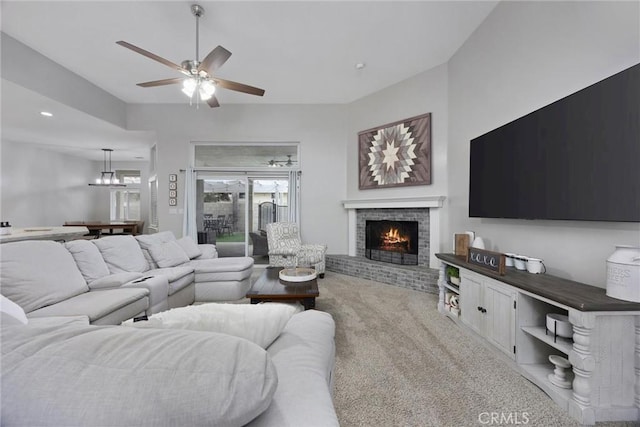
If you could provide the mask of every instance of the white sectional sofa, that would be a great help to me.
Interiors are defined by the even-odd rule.
[[[249,257],[224,258],[218,259],[214,245],[198,245],[188,238],[176,239],[170,231],[155,234],[134,236],[129,235],[111,236],[94,240],[76,240],[63,244],[50,241],[28,241],[3,244],[0,248],[0,286],[2,294],[22,306],[29,317],[40,317],[74,315],[87,315],[92,324],[116,324],[138,315],[148,315],[171,308],[185,306],[196,302],[228,301],[243,298],[250,286],[250,279],[253,267],[253,259]]]
[[[330,315],[312,309],[292,315],[277,338],[266,349],[246,339],[220,333],[187,330],[143,329],[120,326],[90,326],[86,317],[32,318],[25,324],[5,312],[5,299],[0,305],[3,311],[0,323],[2,347],[1,412],[3,426],[80,427],[106,426],[117,427],[141,426],[160,427],[206,426],[295,427],[339,427],[332,401],[332,376],[335,350],[334,346],[335,324]]]
[[[172,304],[180,304],[198,283],[183,284],[182,278],[203,276],[200,284],[222,285],[221,293],[213,292],[214,296],[237,296],[234,286],[243,289],[244,264],[241,259],[229,272],[222,269],[222,259],[190,259],[191,267],[144,268],[129,238],[125,236],[101,239],[105,243],[97,245],[90,241],[62,244],[50,241],[26,241],[0,245],[1,376],[0,385],[2,426],[154,426],[178,426],[329,427],[339,426],[332,400],[335,325],[331,315],[313,309],[290,315],[268,342],[261,345],[239,336],[207,330],[147,329],[119,326],[121,322],[142,314],[162,313],[173,294]],[[150,257],[164,266],[171,249],[150,248]],[[246,327],[250,332],[274,324],[273,317]],[[130,257],[121,256],[127,251],[110,251],[129,246]],[[178,309],[208,308],[212,305],[197,305]],[[189,272],[181,276],[176,268],[186,268]],[[253,310],[259,306],[231,304]],[[166,268],[176,276],[162,275]]]
[[[144,314],[149,307],[149,289],[132,283],[127,286],[90,286],[81,273],[72,255],[62,244],[51,241],[22,241],[13,243],[8,243],[0,245],[0,293],[17,304],[31,317],[40,317],[86,315],[92,324],[118,324],[139,314]],[[127,279],[119,278],[128,282],[135,279]]]

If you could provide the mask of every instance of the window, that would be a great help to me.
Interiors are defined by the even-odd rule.
[[[127,185],[127,188],[111,189],[110,212],[110,220],[123,221],[133,220],[137,221],[141,219],[140,198],[140,170],[116,170],[115,174],[120,182]]]
[[[121,221],[134,220],[140,220],[140,189],[117,189],[111,191],[111,214],[110,216],[111,220]]]
[[[157,177],[153,176],[149,181],[149,192],[150,198],[149,215],[150,227],[157,229],[159,224],[158,223],[158,186]]]
[[[116,176],[122,184],[132,185],[138,188],[141,183],[140,172],[139,170],[116,170]]]

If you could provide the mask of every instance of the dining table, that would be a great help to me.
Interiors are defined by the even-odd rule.
[[[66,221],[63,226],[83,226],[87,228],[90,234],[95,234],[98,238],[104,230],[109,230],[109,234],[113,234],[113,230],[123,229],[123,233],[128,233],[133,234],[137,226],[137,222],[111,221]]]

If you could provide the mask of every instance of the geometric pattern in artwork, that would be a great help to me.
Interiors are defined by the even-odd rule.
[[[430,113],[411,118],[365,131],[359,133],[359,179],[360,189],[415,185],[427,185],[431,183],[430,153],[431,149],[431,126]]]

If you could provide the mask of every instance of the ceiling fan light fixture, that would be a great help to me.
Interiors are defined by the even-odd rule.
[[[184,93],[190,98],[192,97],[198,85],[196,79],[192,78],[187,78],[183,80],[183,85],[182,92]]]
[[[209,80],[201,80],[199,84],[199,94],[201,99],[205,101],[211,98],[214,94],[216,89],[214,84]]]

